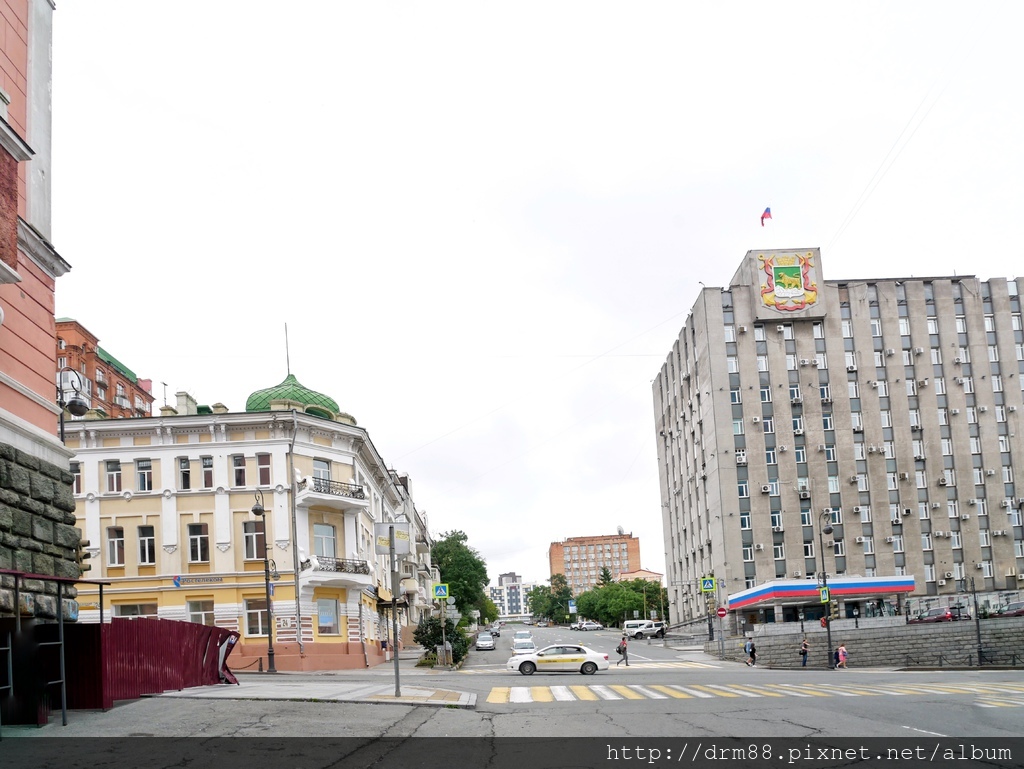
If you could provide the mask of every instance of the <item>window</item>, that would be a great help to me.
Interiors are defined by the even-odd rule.
[[[749,511],[744,511],[740,513],[740,518],[741,530],[751,530],[751,515]]]
[[[760,387],[760,399],[762,403],[768,403],[772,402],[772,392],[770,386]]]
[[[881,337],[881,323],[880,319],[871,319],[870,323],[871,327],[871,335],[874,337]]]
[[[763,417],[762,420],[762,425],[764,433],[769,434],[774,433],[774,419],[771,417]]]
[[[188,524],[189,558],[190,563],[209,563],[209,543],[208,524]]]
[[[152,473],[152,463],[150,459],[140,459],[136,461],[137,479],[137,491],[141,492],[146,491],[152,491],[153,486]]]
[[[251,636],[266,636],[269,630],[268,623],[269,623],[266,598],[248,599],[244,600],[246,623],[246,635]]]
[[[934,365],[939,365],[942,363],[942,359],[941,350],[937,348],[931,348],[930,351],[931,363]]]
[[[811,514],[809,510],[802,510],[800,515],[801,519],[801,525],[808,526],[812,525]]]
[[[107,492],[113,493],[117,493],[122,490],[121,479],[121,466],[119,461],[115,460],[108,460],[106,463],[106,484]]]
[[[82,476],[80,462],[71,462],[69,469],[73,476],[73,494],[82,494]]]
[[[124,532],[123,527],[109,527],[106,529],[107,539],[107,565],[113,567],[120,567],[125,565],[124,540]]]
[[[991,381],[993,392],[1003,392],[1003,388],[1002,377],[999,375],[994,375],[991,377]]]
[[[739,371],[738,358],[735,356],[727,356],[727,367],[728,373],[738,373]]]
[[[741,392],[738,388],[734,388],[730,390],[730,402],[733,404],[737,404],[741,403]],[[314,474],[315,472],[315,466],[314,468]]]
[[[834,430],[834,420],[832,412],[827,412],[822,414],[822,420],[823,430]]]
[[[318,633],[322,635],[340,635],[340,629],[338,605],[338,600],[331,598],[317,598],[318,622]]]
[[[214,484],[213,461],[213,456],[203,456],[201,459],[203,478],[203,489],[212,489]]]
[[[959,334],[963,334],[967,333],[967,327],[966,320],[965,316],[961,315],[957,315],[955,318],[955,322],[956,332]]]
[[[860,519],[861,523],[871,523],[871,511],[870,506],[866,505],[860,505]]]
[[[258,483],[262,486],[269,486],[271,482],[271,454],[257,454]]]
[[[753,552],[754,553],[752,545],[743,545],[742,550],[743,562],[753,562],[754,558]]]
[[[897,473],[893,472],[888,472],[886,478],[887,476],[887,490],[892,491],[898,490],[899,484]]]
[[[806,446],[797,446],[794,450],[794,458],[797,463],[806,463]]]
[[[833,545],[834,556],[845,556],[845,540],[834,540]]]
[[[784,560],[786,556],[785,555],[785,543],[779,543],[773,545],[773,557],[777,560]]]
[[[757,370],[760,372],[766,372],[769,370],[768,363],[768,357],[765,355],[758,355],[756,359],[757,363]]]
[[[865,555],[874,553],[873,544],[873,537],[863,537],[863,551]]]
[[[243,530],[244,556],[246,560],[263,560],[267,552],[266,545],[266,540],[264,534],[264,521],[243,521]]]
[[[724,341],[728,343],[731,342],[735,342],[736,340],[735,325],[724,325]]]
[[[738,498],[749,498],[749,483],[747,479],[742,479],[737,482],[737,494]]]
[[[765,329],[762,324],[758,324],[754,326],[754,337],[755,341],[765,341],[766,339]]]
[[[989,345],[988,350],[989,362],[999,362],[998,348],[994,345]]]
[[[242,455],[232,455],[233,479],[233,487],[244,487],[246,484],[246,470],[245,457]]]
[[[214,600],[189,600],[187,604],[188,621],[199,624],[210,626],[215,625],[214,618]]]
[[[742,418],[738,418],[733,420],[733,435],[740,435],[744,434],[744,423]]]
[[[191,490],[191,477],[190,460],[186,457],[182,457],[178,459],[178,465],[179,481],[178,486],[179,490]]]
[[[113,607],[114,616],[126,618],[143,617],[158,618],[158,611],[157,604],[153,603],[147,603],[143,604],[115,604]]]
[[[842,516],[842,508],[832,508],[829,510],[830,514],[830,522],[834,525],[839,525],[843,523]]]
[[[824,452],[826,461],[831,462],[837,461],[837,452],[835,444],[825,444],[825,448]]]
[[[138,527],[139,561],[139,565],[156,565],[155,539],[155,527],[151,525],[143,525]]]
[[[313,461],[313,479],[331,480],[331,467],[329,461],[315,458]]]
[[[313,527],[314,539],[314,555],[332,558],[336,558],[336,547],[335,528],[330,525],[319,523],[315,523]]]
[[[777,463],[776,448],[768,448],[765,452],[765,463],[768,465],[776,465]]]

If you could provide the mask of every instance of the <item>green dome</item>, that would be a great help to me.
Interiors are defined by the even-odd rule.
[[[332,419],[339,411],[338,404],[331,398],[321,393],[308,389],[298,382],[294,375],[289,374],[284,381],[276,386],[257,391],[251,394],[247,400],[245,410],[251,412],[270,411],[272,401],[288,401],[302,405],[307,413]]]

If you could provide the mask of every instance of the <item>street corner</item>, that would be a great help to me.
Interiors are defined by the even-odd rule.
[[[425,705],[436,707],[444,707],[462,709],[475,709],[477,696],[476,694],[451,690],[412,687],[403,689],[399,697],[394,694],[376,693],[362,699],[366,701],[393,704]]]

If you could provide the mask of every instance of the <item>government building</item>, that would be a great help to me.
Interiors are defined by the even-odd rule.
[[[991,608],[1017,598],[1024,589],[1024,448],[1021,430],[1024,341],[1021,301],[1016,280],[954,276],[825,280],[819,249],[749,251],[726,288],[703,287],[652,387],[671,615],[682,620],[702,617],[721,600],[746,623],[788,621],[821,615],[813,581],[823,570],[842,591],[843,616],[907,613],[950,603]]]
[[[164,406],[158,416],[113,419],[94,412],[65,424],[67,447],[75,453],[71,463],[77,519],[90,560],[89,579],[106,583],[79,587],[79,621],[96,622],[114,617],[157,617],[216,625],[242,634],[229,660],[233,669],[253,669],[269,663],[268,647],[272,642],[278,670],[318,670],[364,668],[387,660],[387,643],[393,644],[392,605],[398,609],[399,641],[409,644],[419,619],[430,611],[430,585],[440,580],[429,559],[432,543],[425,514],[415,508],[410,479],[389,469],[364,430],[329,397],[304,387],[290,373],[281,384],[251,393],[243,411],[233,412],[221,404],[202,406],[186,393],[177,393],[176,407]],[[393,595],[390,559],[375,526],[409,531],[396,539],[400,545],[398,595]]]

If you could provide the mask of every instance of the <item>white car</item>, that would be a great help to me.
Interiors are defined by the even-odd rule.
[[[532,639],[517,639],[519,638],[513,640],[511,650],[514,658],[520,655],[531,654],[533,653],[538,649]]]
[[[493,637],[490,633],[482,632],[477,636],[475,646],[476,650],[495,650],[495,642]]]
[[[600,670],[607,670],[609,666],[608,655],[581,645],[569,644],[559,644],[545,647],[531,653],[519,654],[511,658],[506,665],[509,671],[517,671],[524,675],[531,675],[538,670],[545,672],[578,672],[584,675],[590,675]]]
[[[531,632],[527,630],[519,630],[521,631],[516,631],[513,637],[513,640],[534,640]]]
[[[578,629],[581,631],[595,631],[604,629],[603,625],[599,623],[590,621],[585,622],[581,623]]]

